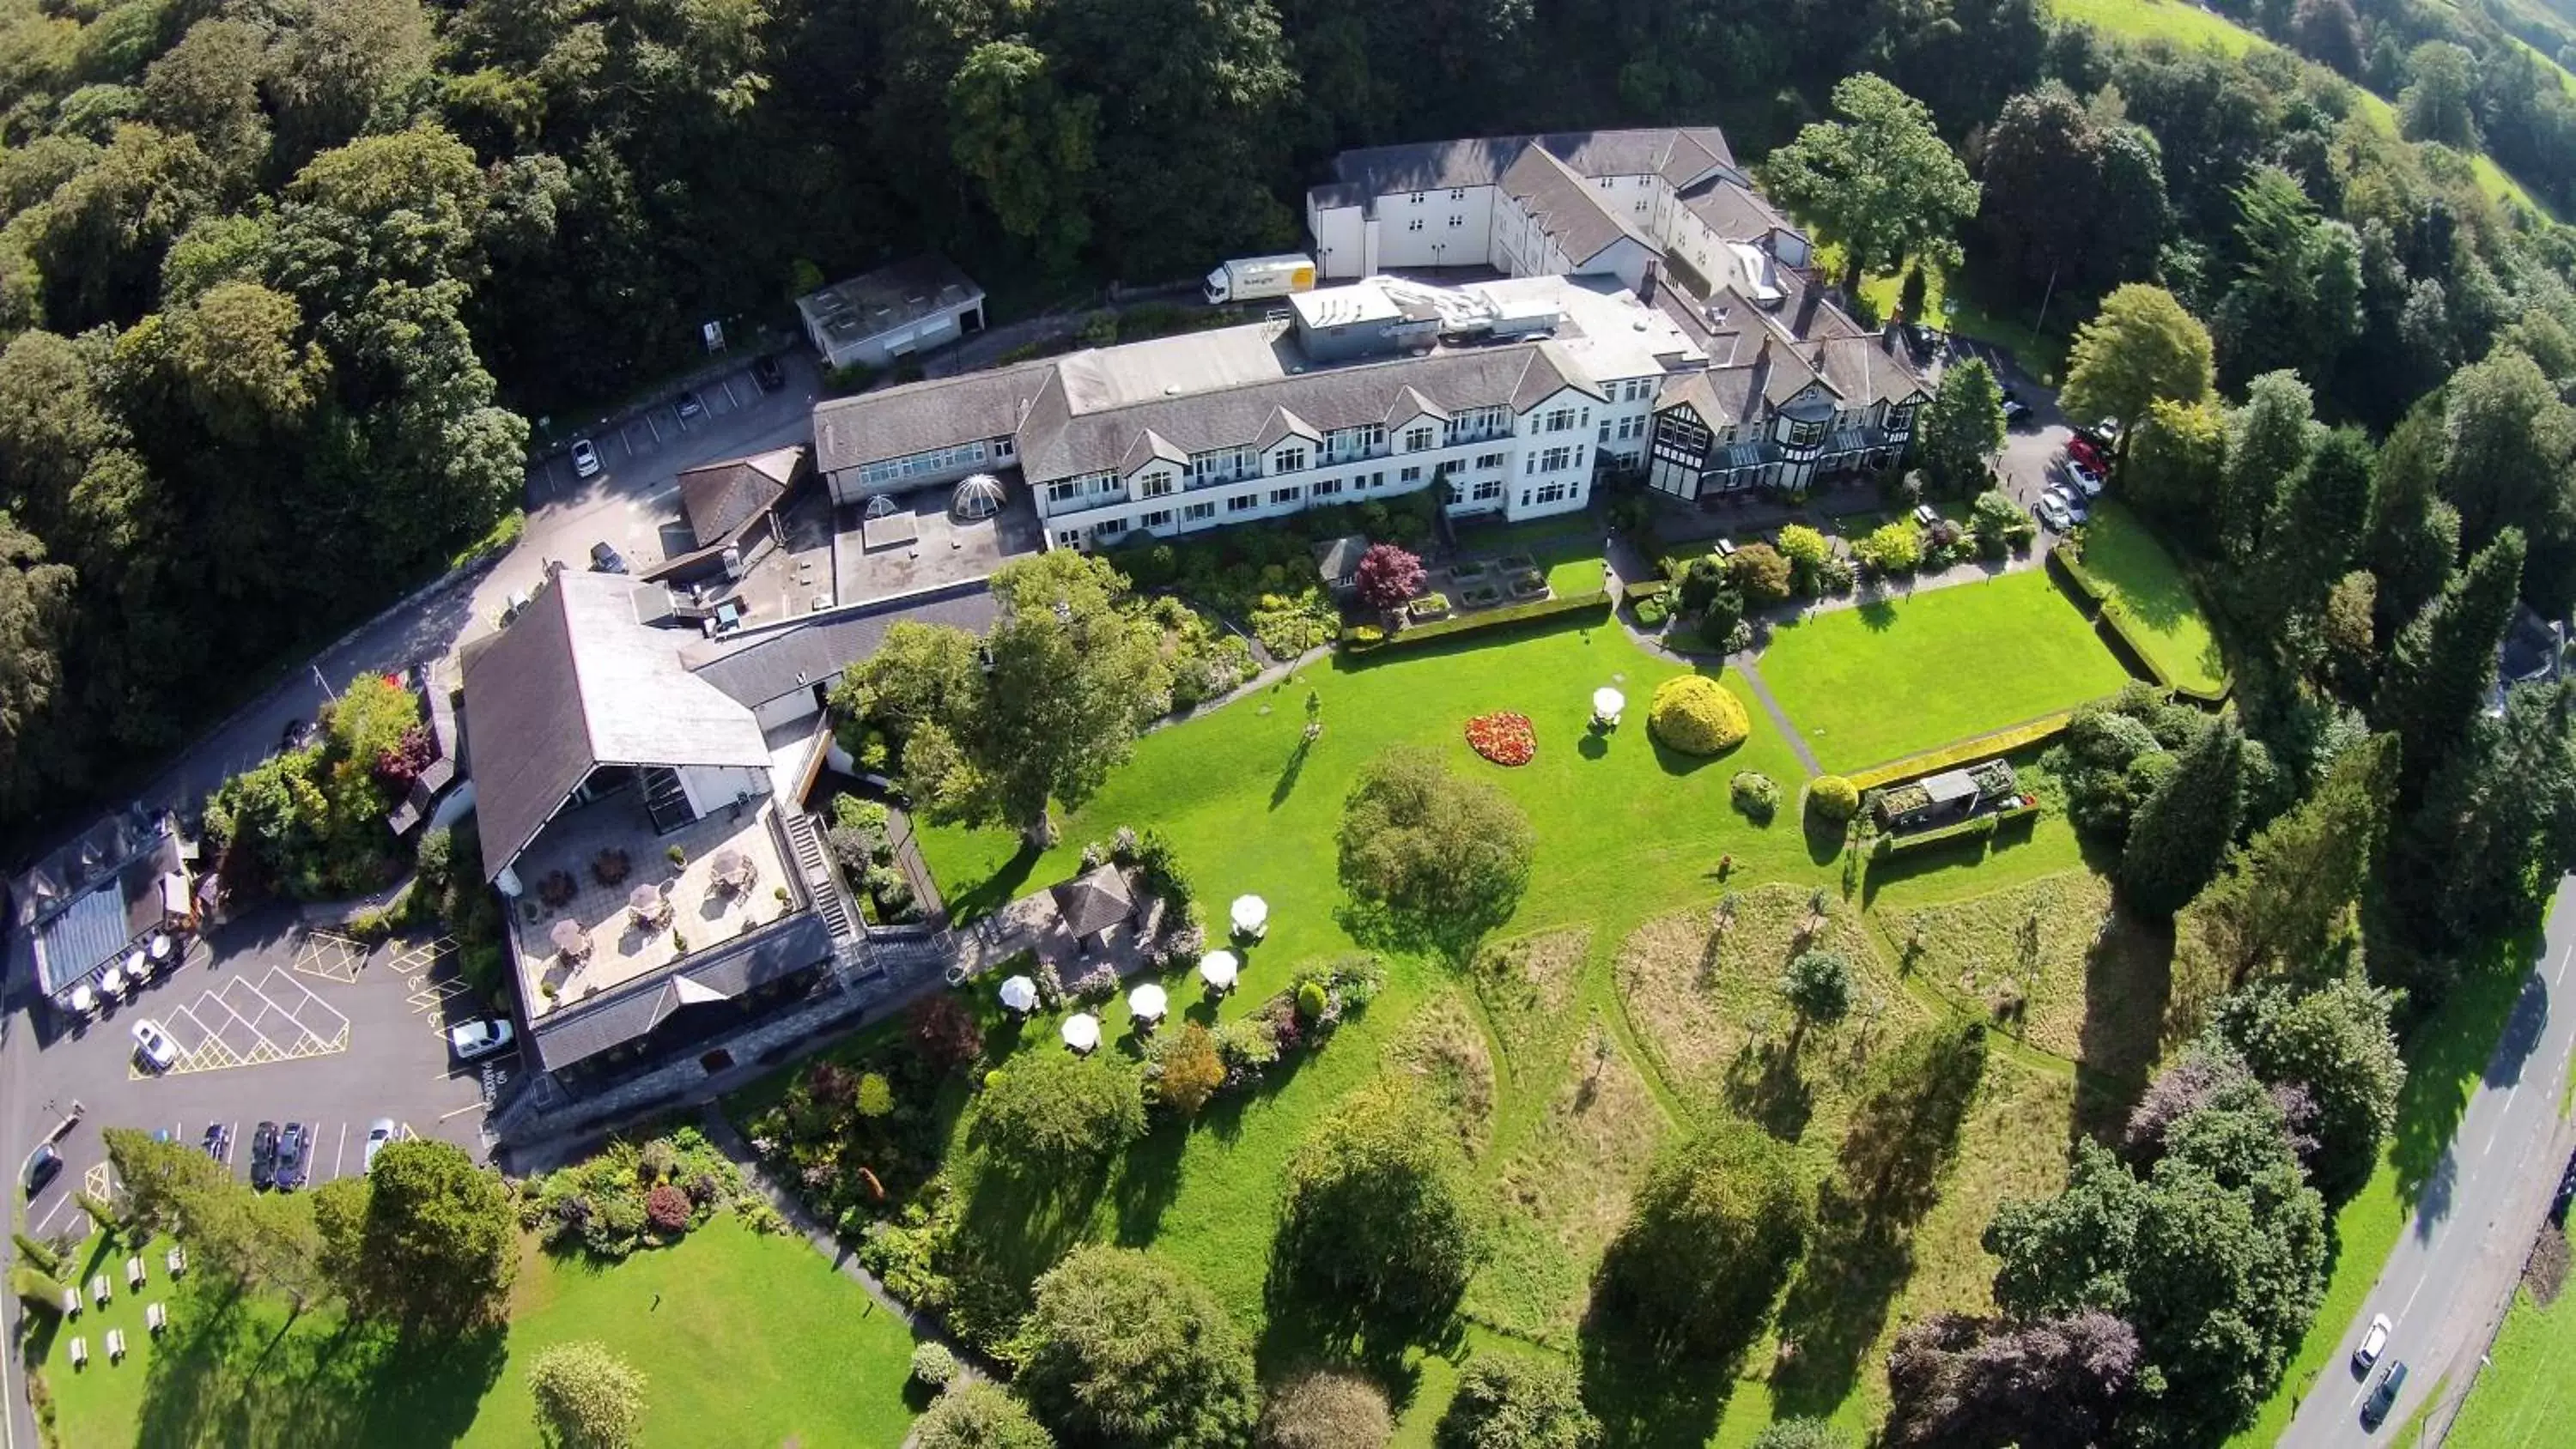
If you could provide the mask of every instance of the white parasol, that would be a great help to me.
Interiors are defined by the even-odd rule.
[[[100,988],[105,995],[114,996],[122,994],[126,984],[122,971],[117,966],[111,965],[100,976]]]
[[[1598,717],[1609,720],[1616,720],[1624,710],[1625,698],[1621,691],[1611,687],[1605,686],[1595,690],[1592,701],[1594,714]]]
[[[1148,1021],[1159,1021],[1166,1013],[1168,1004],[1166,990],[1158,984],[1147,983],[1137,986],[1129,993],[1128,1002],[1131,1012],[1135,1017]]]
[[[1060,1035],[1067,1046],[1078,1053],[1088,1053],[1098,1047],[1101,1036],[1100,1022],[1089,1013],[1078,1013],[1064,1020]]]
[[[84,983],[75,985],[70,994],[70,1007],[76,1013],[86,1016],[96,1008],[96,1000],[89,986]]]
[[[1000,1002],[1007,1010],[1017,1013],[1026,1013],[1034,1009],[1038,1001],[1037,989],[1032,979],[1023,975],[1010,977],[1000,987],[999,996]]]
[[[1231,907],[1231,920],[1234,931],[1239,934],[1258,937],[1266,931],[1268,911],[1266,902],[1259,896],[1246,894],[1235,899]]]
[[[1233,990],[1241,968],[1238,959],[1232,952],[1220,949],[1206,954],[1198,966],[1199,974],[1208,987],[1220,992]]]
[[[125,970],[129,977],[138,982],[148,979],[150,971],[149,960],[144,949],[136,948],[130,954],[125,963]]]

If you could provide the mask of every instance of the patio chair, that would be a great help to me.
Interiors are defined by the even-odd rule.
[[[103,1271],[93,1275],[90,1285],[91,1296],[96,1307],[105,1308],[112,1299],[110,1283],[107,1275]]]
[[[112,1363],[120,1363],[127,1352],[126,1336],[121,1328],[107,1330],[105,1338],[105,1347]]]
[[[147,1305],[145,1319],[148,1331],[157,1336],[167,1328],[168,1318],[165,1305],[158,1300]]]
[[[69,1361],[75,1369],[85,1368],[89,1357],[88,1343],[85,1336],[74,1336],[69,1342]]]
[[[139,1290],[145,1280],[145,1271],[143,1262],[139,1255],[130,1256],[125,1266],[125,1276],[129,1286],[129,1291]]]

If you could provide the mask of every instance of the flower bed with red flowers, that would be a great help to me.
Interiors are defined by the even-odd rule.
[[[1482,757],[1494,763],[1509,767],[1525,766],[1535,755],[1536,741],[1532,723],[1526,715],[1514,712],[1496,712],[1470,718],[1464,732],[1472,748]]]

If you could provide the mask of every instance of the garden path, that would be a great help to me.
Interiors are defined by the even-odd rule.
[[[1791,747],[1810,780],[1824,774],[1821,763],[1803,736],[1773,695],[1755,663],[1755,652],[1749,652],[1729,657],[1739,676],[1770,717],[1774,726]]]

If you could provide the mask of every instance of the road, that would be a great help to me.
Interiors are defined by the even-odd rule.
[[[2576,1010],[2569,1007],[2571,960],[2576,958],[2576,876],[2560,882],[2538,955],[2466,1112],[2424,1189],[2417,1211],[2343,1339],[2338,1358],[2326,1368],[2278,1443],[2285,1449],[2325,1449],[2392,1438],[2436,1391],[2451,1399],[2465,1391],[2509,1300],[2567,1154],[2572,1134],[2560,1111],[2571,1050],[2576,1047]],[[2367,1385],[2350,1373],[2345,1359],[2374,1315],[2385,1313],[2395,1326],[2385,1353],[2410,1367],[2404,1389],[2375,1433],[2362,1427],[2358,1414]]]

